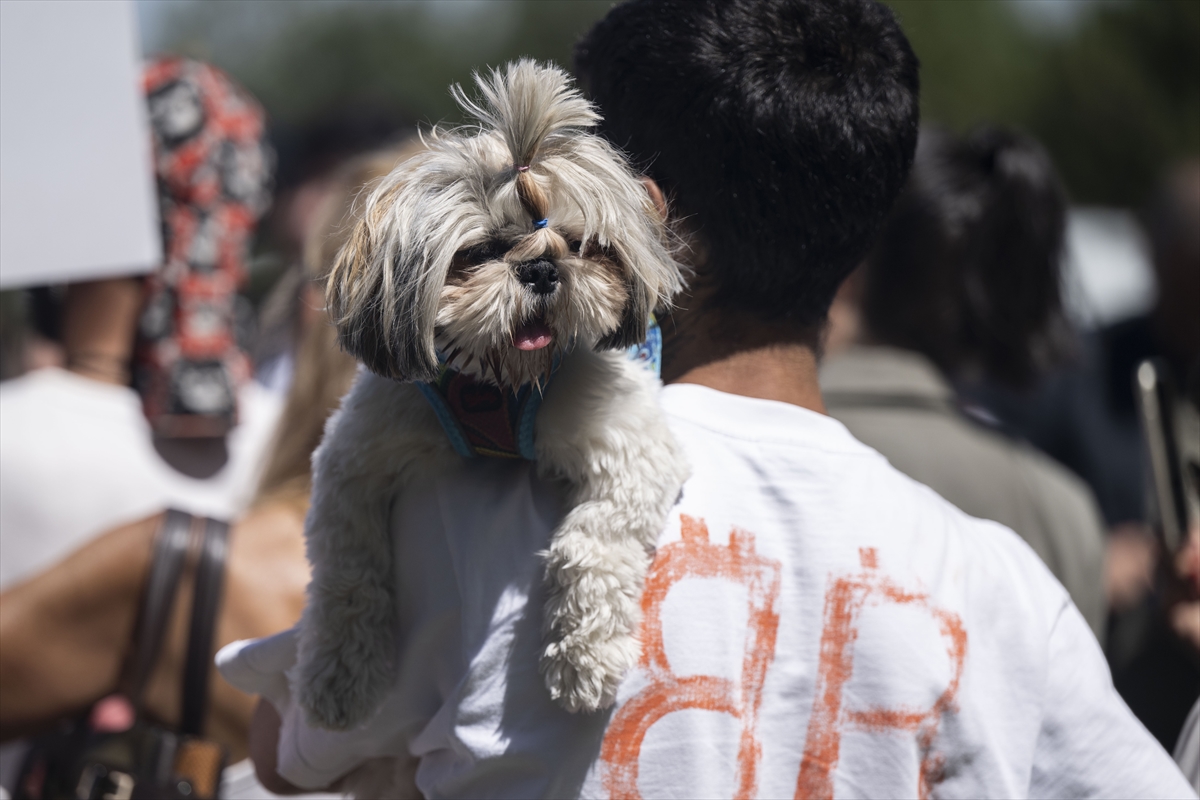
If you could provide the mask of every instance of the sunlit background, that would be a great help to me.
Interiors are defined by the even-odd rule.
[[[1183,155],[1200,153],[1200,2],[1181,0],[891,0],[922,63],[923,121],[963,131],[980,122],[1006,122],[1034,134],[1049,148],[1080,211],[1073,215],[1067,299],[1074,320],[1087,328],[1142,312],[1153,302],[1154,290],[1142,240],[1128,209],[1138,209],[1165,166]],[[307,2],[159,2],[143,0],[137,4],[145,54],[176,53],[203,58],[225,69],[259,97],[269,113],[279,160],[280,209],[288,208],[288,192],[321,167],[333,130],[346,137],[347,119],[366,143],[391,129],[458,119],[446,86],[469,80],[471,71],[524,54],[569,65],[574,41],[612,5],[608,0],[457,0],[453,2],[360,2],[356,0],[311,0]],[[252,295],[271,281],[282,246],[278,222],[265,228]]]
[[[1143,312],[1153,303],[1155,288],[1135,214],[1165,167],[1182,156],[1200,154],[1200,1],[1174,0],[891,0],[921,61],[923,120],[962,131],[982,122],[1008,123],[1033,134],[1050,149],[1074,203],[1066,281],[1068,311],[1080,327],[1095,327]],[[278,159],[276,209],[261,229],[247,294],[257,306],[293,258],[296,238],[288,232],[305,183],[346,155],[407,134],[414,126],[458,120],[446,86],[469,80],[471,72],[524,54],[570,66],[573,42],[612,5],[608,0],[474,0],[391,2],[355,0],[259,1],[137,0],[143,55],[180,54],[204,59],[226,70],[260,99],[267,110]],[[6,292],[4,339],[28,317],[28,304]],[[12,375],[12,358],[5,357],[3,374]]]
[[[923,119],[961,129],[983,120],[1017,124],[1037,136],[1051,149],[1077,203],[1119,205],[1138,204],[1164,164],[1175,157],[1200,151],[1200,5],[1190,0],[974,0],[892,0],[922,63]],[[341,110],[366,106],[423,122],[454,118],[454,110],[445,88],[450,82],[466,80],[473,69],[524,54],[569,65],[573,42],[612,5],[608,0],[563,2],[536,0],[456,0],[452,2],[370,2],[319,0],[304,2],[158,2],[137,2],[145,54],[172,52],[204,58],[226,69],[261,99],[281,132],[311,125]]]

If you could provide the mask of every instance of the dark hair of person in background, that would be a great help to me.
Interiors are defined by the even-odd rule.
[[[711,285],[713,304],[771,321],[784,322],[815,340],[839,284],[861,259],[909,170],[918,132],[918,63],[891,10],[878,3],[846,0],[693,3],[686,0],[634,1],[613,9],[576,47],[576,65],[582,87],[604,112],[600,132],[631,155],[639,167],[662,187],[689,236],[699,282]]]
[[[867,260],[863,307],[868,332],[875,341],[921,352],[932,360],[953,380],[979,374],[1015,387],[1024,387],[1068,353],[1070,339],[1060,300],[1060,265],[1064,251],[1067,197],[1048,154],[1033,138],[999,127],[985,126],[960,139],[933,129],[923,131],[909,182],[896,203]]]

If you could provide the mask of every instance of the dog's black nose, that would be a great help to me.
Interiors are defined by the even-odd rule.
[[[557,287],[559,278],[558,269],[553,263],[545,259],[540,259],[533,261],[524,262],[517,266],[517,277],[522,283],[528,285],[535,294],[544,295],[554,292]]]

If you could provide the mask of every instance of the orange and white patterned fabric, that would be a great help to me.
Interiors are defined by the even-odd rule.
[[[206,64],[188,59],[168,58],[148,62],[142,75],[152,130],[165,257],[164,266],[147,280],[148,300],[140,321],[135,377],[146,413],[157,433],[168,436],[222,436],[237,422],[236,389],[251,375],[249,360],[237,343],[237,291],[246,278],[247,255],[255,225],[270,204],[273,153],[265,139],[265,115],[257,101],[222,72]]]

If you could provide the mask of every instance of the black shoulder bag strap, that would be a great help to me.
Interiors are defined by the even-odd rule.
[[[129,696],[139,716],[142,712],[144,690],[154,668],[171,615],[178,587],[185,565],[190,545],[193,516],[173,509],[166,512],[157,537],[134,640],[134,649]]]
[[[206,710],[214,628],[221,597],[228,530],[227,524],[169,509],[164,515],[157,532],[125,677],[126,695],[136,711],[134,725],[119,731],[98,731],[82,716],[35,742],[24,762],[15,795],[18,800],[53,800],[57,798],[213,798],[218,795],[226,754],[223,746],[200,736]],[[144,719],[144,695],[172,620],[175,598],[190,556],[195,553],[194,588],[182,696],[182,722],[179,734]]]
[[[209,679],[213,663],[213,641],[216,621],[221,602],[228,545],[229,524],[213,519],[203,519],[204,530],[199,549],[195,572],[193,600],[181,700],[181,734],[201,736],[208,699]]]
[[[144,691],[158,659],[192,543],[193,526],[197,523],[203,526],[198,543],[187,651],[181,688],[181,733],[197,736],[201,735],[207,703],[213,654],[212,649],[216,620],[222,596],[229,527],[226,523],[212,519],[198,519],[181,511],[169,510],[165,515],[157,538],[135,638],[135,648],[129,696],[139,716],[143,710]]]

